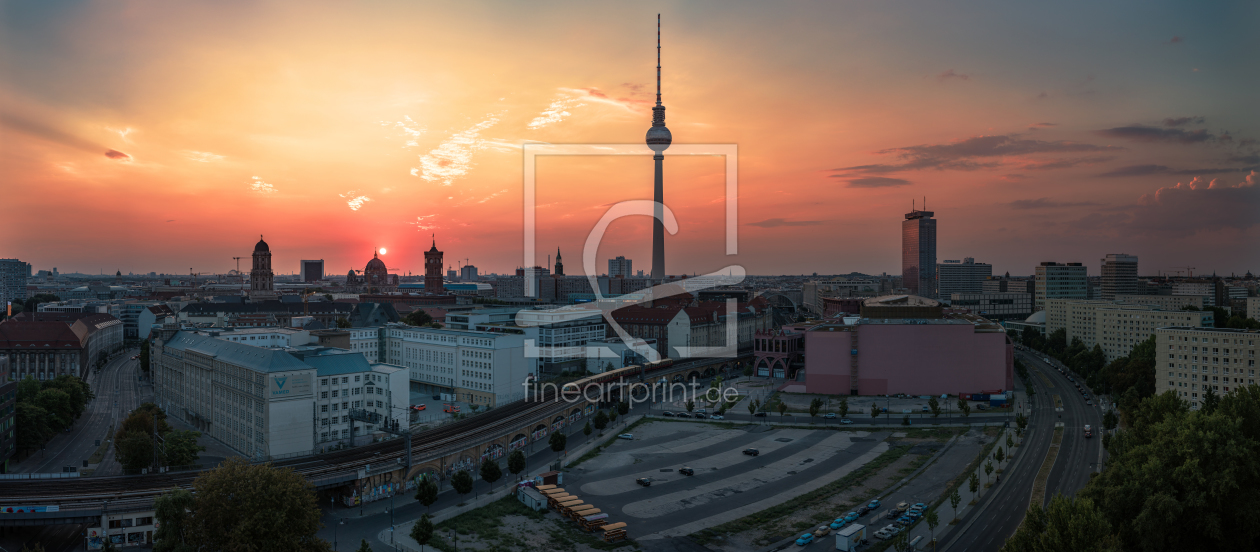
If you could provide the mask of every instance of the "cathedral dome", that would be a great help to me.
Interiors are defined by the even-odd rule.
[[[383,272],[387,271],[386,264],[377,257],[374,254],[374,258],[369,261],[366,266],[365,272],[373,271],[379,271]]]
[[[256,245],[254,251],[255,253],[262,252],[269,252],[269,247],[267,243],[261,239],[260,235],[260,241]]]

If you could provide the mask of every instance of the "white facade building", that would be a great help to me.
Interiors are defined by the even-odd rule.
[[[1190,409],[1198,409],[1201,405],[1205,392],[1210,389],[1219,396],[1245,385],[1255,385],[1257,348],[1260,335],[1259,331],[1221,328],[1203,328],[1188,326],[1160,327],[1156,332],[1156,394],[1171,391],[1190,404]]]
[[[938,287],[938,297],[944,300],[948,300],[956,293],[979,293],[983,291],[983,284],[985,280],[992,276],[992,265],[985,263],[975,263],[973,258],[967,257],[963,261],[953,260],[946,260],[937,265]]]
[[[384,349],[379,353],[388,363],[408,368],[411,381],[416,382],[424,390],[455,394],[457,400],[484,406],[494,406],[523,398],[526,378],[537,374],[536,359],[527,356],[524,332],[500,331],[496,332],[410,326],[399,323],[387,324],[382,330]]]

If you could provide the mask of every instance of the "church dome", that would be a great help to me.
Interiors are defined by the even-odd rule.
[[[256,245],[254,251],[255,253],[262,252],[269,252],[269,247],[267,243],[261,239],[260,235],[260,241]]]
[[[385,263],[379,259],[375,254],[373,258],[366,264],[365,272],[372,272],[379,271],[383,272],[387,271]]]

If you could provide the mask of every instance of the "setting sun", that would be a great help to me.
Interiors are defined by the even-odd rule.
[[[385,254],[387,253],[387,249],[383,247],[379,249],[379,253],[381,254]]]

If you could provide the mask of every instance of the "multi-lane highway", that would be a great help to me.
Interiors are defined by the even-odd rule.
[[[971,519],[943,550],[996,552],[1020,525],[1030,504],[1032,488],[1050,446],[1057,422],[1064,423],[1064,436],[1047,486],[1046,501],[1056,493],[1073,494],[1088,482],[1090,472],[1096,470],[1100,445],[1099,428],[1102,413],[1097,406],[1089,406],[1073,384],[1051,364],[1045,362],[1040,354],[1020,351],[1016,353],[1028,369],[1030,382],[1037,391],[1031,402],[1033,410],[1024,443],[1016,452],[1024,457],[1012,467],[1008,468],[990,496],[981,499],[980,509],[971,514]],[[1095,438],[1083,438],[1083,427],[1087,423],[1095,428]],[[1055,394],[1063,404],[1062,412],[1056,410]]]

